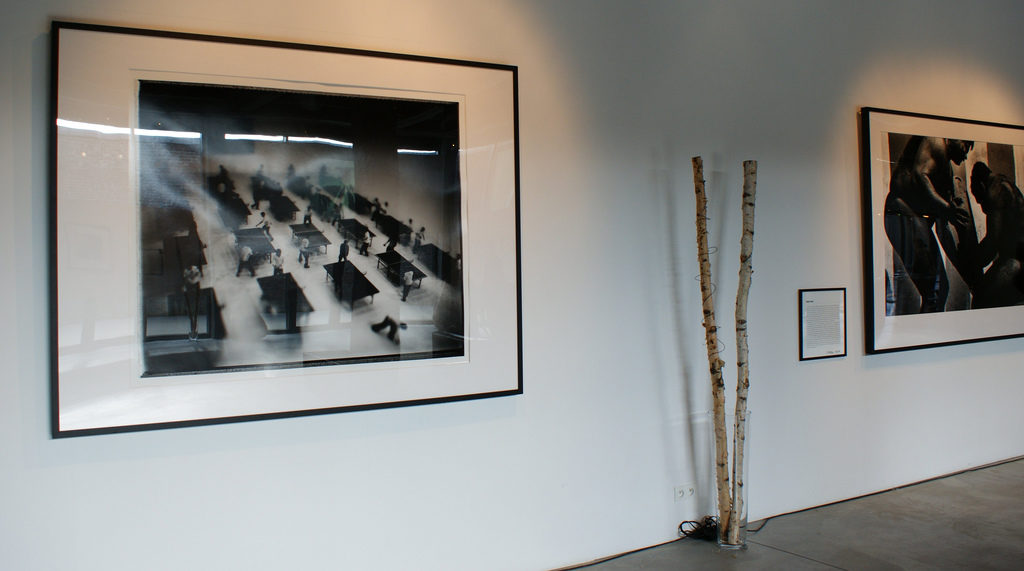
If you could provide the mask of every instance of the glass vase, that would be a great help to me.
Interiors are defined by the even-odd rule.
[[[745,414],[744,440],[741,447],[738,448],[735,438],[735,414],[726,414],[726,428],[730,451],[729,460],[731,496],[734,503],[738,503],[736,514],[738,521],[737,527],[730,532],[727,526],[721,525],[723,519],[720,516],[717,542],[720,549],[725,550],[739,550],[746,549],[747,543],[747,516],[748,512],[747,491],[748,487],[746,481],[749,463],[750,435],[750,424],[751,414],[749,410]],[[736,466],[738,449],[742,451],[740,459],[741,467],[739,471],[740,478],[735,477],[737,473]]]

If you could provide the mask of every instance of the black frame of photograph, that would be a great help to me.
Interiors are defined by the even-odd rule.
[[[832,288],[807,288],[798,290],[799,355],[799,360],[804,361],[843,357],[847,356],[847,289],[842,287]],[[823,292],[841,292],[841,299],[836,316],[841,330],[841,344],[830,343],[823,346],[832,346],[839,345],[841,349],[810,354],[804,343],[808,338],[805,328],[805,318],[807,314],[805,308],[808,295]],[[831,307],[828,312],[822,319],[829,319],[832,313]]]
[[[51,30],[51,407],[54,438],[310,415],[507,396],[522,393],[518,119],[518,69],[513,65],[244,38],[54,21]]]
[[[1010,228],[1024,213],[1019,185],[1024,181],[1024,126],[866,107],[860,113],[864,254],[865,325],[866,353],[873,354],[1018,337],[1024,335],[1024,279],[1019,269],[1024,252],[1024,229]]]

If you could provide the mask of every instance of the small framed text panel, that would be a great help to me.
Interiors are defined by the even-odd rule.
[[[846,288],[821,288],[819,289],[802,289],[798,291],[799,303],[800,345],[800,361],[847,356],[846,331]]]

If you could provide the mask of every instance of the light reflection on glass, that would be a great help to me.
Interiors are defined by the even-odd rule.
[[[326,138],[318,137],[296,136],[288,136],[288,142],[307,143],[314,143],[323,144],[348,148],[352,148],[353,144],[349,142]]]
[[[223,135],[225,140],[242,140],[268,142],[285,142],[285,137],[281,135],[244,134],[239,134],[227,133]]]
[[[402,149],[401,148],[396,151],[400,154],[415,155],[427,156],[438,155],[438,152],[434,150],[403,149]]]
[[[196,139],[201,138],[201,134],[197,132],[166,130],[148,129],[121,127],[109,125],[75,121],[57,118],[56,122],[57,126],[65,128],[91,131],[103,134],[113,134],[126,135],[134,133],[139,136],[143,136],[173,138]]]

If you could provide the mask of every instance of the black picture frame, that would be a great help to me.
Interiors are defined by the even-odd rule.
[[[342,412],[522,394],[518,117],[518,69],[513,65],[244,38],[54,21],[51,30],[51,401],[54,438]]]
[[[865,327],[866,353],[874,354],[1024,336],[1024,295],[1015,244],[1024,238],[1024,232],[1009,221],[1020,217],[1021,200],[1019,186],[1024,177],[1024,126],[867,107],[860,110],[864,253]]]

